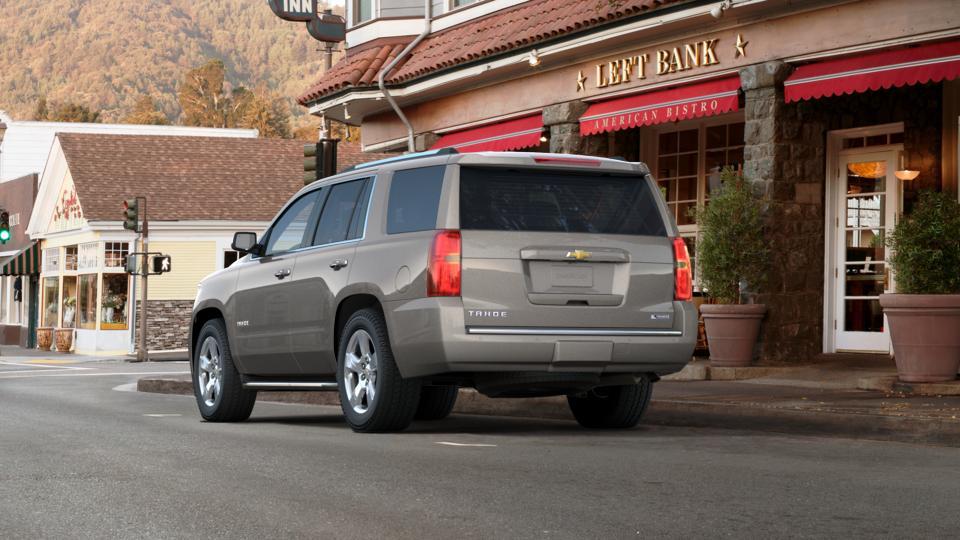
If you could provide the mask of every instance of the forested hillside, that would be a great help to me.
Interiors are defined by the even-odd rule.
[[[187,71],[214,57],[223,60],[225,67],[228,85],[255,88],[264,85],[290,99],[290,108],[296,115],[305,112],[292,100],[321,74],[323,59],[317,43],[308,36],[302,23],[290,23],[277,19],[263,0],[219,0],[213,3],[184,0],[121,1],[117,0],[58,0],[50,3],[33,0],[1,0],[0,5],[0,107],[20,119],[30,119],[39,97],[44,96],[52,103],[72,102],[100,112],[100,121],[115,122],[129,114],[144,95],[154,98],[161,112],[176,123],[181,113],[177,100],[177,87]]]

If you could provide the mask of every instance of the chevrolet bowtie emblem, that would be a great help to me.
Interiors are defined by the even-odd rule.
[[[574,259],[578,261],[586,260],[592,257],[592,253],[590,252],[577,249],[577,250],[567,252],[565,257],[569,259]]]

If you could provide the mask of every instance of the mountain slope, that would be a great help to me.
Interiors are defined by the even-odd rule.
[[[1,0],[0,5],[0,109],[6,109],[16,119],[30,119],[37,97],[44,95],[52,102],[75,101],[103,111],[103,121],[116,121],[133,108],[138,95],[150,94],[172,121],[181,114],[176,101],[176,89],[185,72],[211,57],[224,59],[230,83],[252,88],[263,82],[291,99],[291,110],[297,113],[305,112],[292,101],[322,71],[323,59],[318,44],[308,36],[303,24],[282,21],[274,16],[264,0],[219,0],[215,2],[197,2],[193,0],[162,0],[127,2],[112,0],[60,0],[51,3],[32,0]]]

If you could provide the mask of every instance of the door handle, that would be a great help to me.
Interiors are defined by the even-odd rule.
[[[277,279],[281,280],[289,276],[291,273],[290,269],[281,269],[274,274]]]
[[[337,259],[330,264],[330,269],[331,267],[334,271],[339,270],[348,265],[348,261],[344,259]]]

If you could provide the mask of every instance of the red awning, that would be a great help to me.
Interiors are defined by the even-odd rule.
[[[451,147],[461,152],[500,151],[515,150],[539,145],[543,130],[542,113],[530,116],[446,134],[442,136],[430,149],[437,149]]]
[[[897,50],[884,51],[825,61],[798,67],[785,83],[785,100],[788,102],[876,90],[915,84],[940,81],[960,77],[960,41],[932,44]]]
[[[651,125],[693,118],[716,115],[738,110],[739,77],[733,76],[727,78],[619,98],[592,104],[580,119],[580,131],[583,136],[647,125]]]

